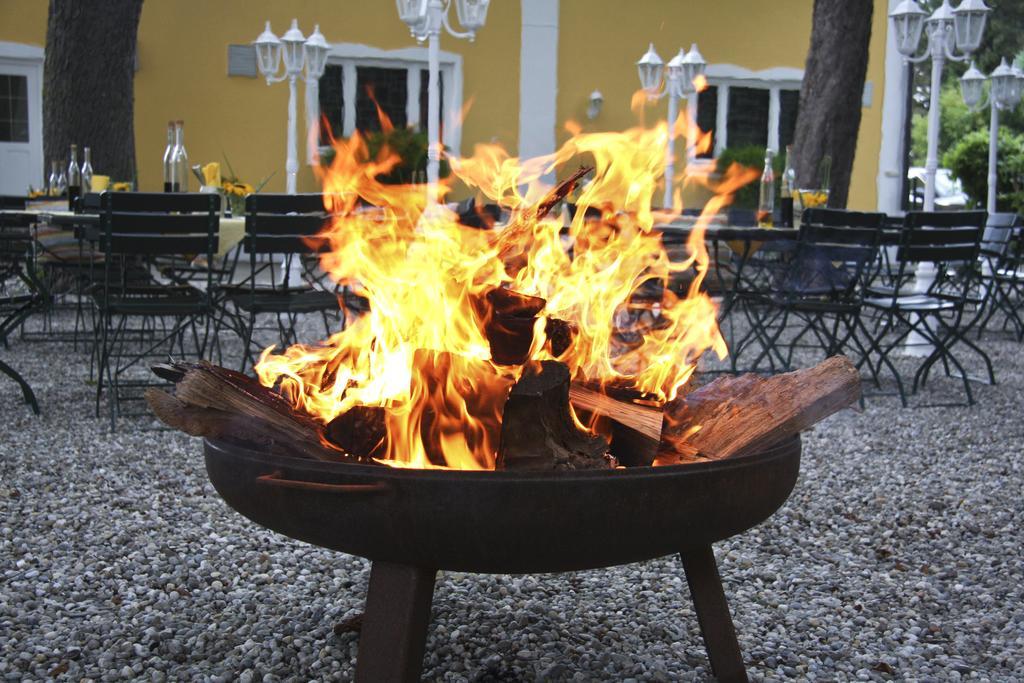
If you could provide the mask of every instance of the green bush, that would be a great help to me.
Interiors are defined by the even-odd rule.
[[[940,93],[940,110],[939,151],[950,150],[969,134],[980,129],[988,129],[990,112],[986,109],[972,113],[963,102],[958,82],[953,80],[945,84]],[[911,127],[911,166],[924,166],[926,161],[927,141],[927,111],[913,115]],[[1000,127],[1016,132],[1024,131],[1024,110],[1018,107],[1013,110],[1000,112]]]
[[[758,177],[754,180],[738,190],[734,195],[731,206],[744,209],[757,209],[759,198],[759,179],[764,167],[764,163],[766,148],[754,145],[724,149],[717,159],[716,164],[716,171],[721,174],[726,172],[729,166],[733,163],[752,168],[758,172]],[[784,168],[785,160],[782,155],[777,155],[773,162],[773,170],[775,175],[776,197],[776,206],[779,201],[779,181]]]
[[[388,132],[380,131],[367,133],[365,137],[369,158],[376,158],[385,146],[400,157],[401,161],[387,174],[378,176],[379,181],[386,184],[408,184],[414,181],[425,182],[425,171],[427,163],[427,134],[410,127],[397,127]],[[332,148],[321,155],[321,165],[329,166],[333,160],[335,152]],[[438,174],[443,178],[449,176],[450,170],[448,162],[442,158]]]
[[[977,206],[985,206],[987,191],[989,135],[987,130],[977,130],[966,135],[942,157],[943,166],[950,168],[954,176],[960,180],[965,191]],[[1017,134],[1005,129],[1000,129],[998,144],[997,183],[997,210],[1021,212],[1024,207],[1024,134]]]

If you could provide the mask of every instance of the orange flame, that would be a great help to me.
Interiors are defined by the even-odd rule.
[[[716,323],[716,305],[699,287],[709,264],[702,233],[709,218],[730,199],[729,194],[750,178],[731,168],[688,240],[689,256],[683,263],[671,263],[663,247],[650,206],[664,171],[668,124],[617,132],[586,133],[569,123],[572,137],[551,156],[519,160],[497,145],[478,145],[471,158],[450,158],[453,174],[466,185],[512,212],[507,226],[495,234],[461,226],[455,215],[443,209],[426,211],[423,186],[382,184],[377,179],[400,160],[387,148],[372,159],[360,134],[334,142],[335,158],[321,177],[327,210],[335,217],[320,236],[331,247],[321,256],[321,266],[336,281],[369,300],[370,310],[321,343],[264,350],[255,369],[264,386],[278,385],[298,409],[326,423],[357,405],[385,407],[388,438],[384,462],[392,466],[493,469],[504,402],[520,368],[495,361],[487,332],[493,314],[482,304],[497,287],[543,299],[541,312],[523,322],[534,329],[528,357],[533,360],[553,359],[555,350],[545,335],[550,318],[568,322],[573,332],[571,344],[557,356],[578,380],[632,387],[663,401],[673,399],[692,375],[699,357],[710,348],[723,358],[727,349]],[[539,218],[535,205],[548,189],[543,178],[583,158],[595,168],[593,178],[579,189],[576,213],[566,232],[559,216]],[[692,268],[697,274],[684,297],[666,287],[672,275]],[[586,208],[600,211],[600,221],[587,216]],[[700,137],[684,123],[685,135]],[[357,207],[359,198],[371,208]]]

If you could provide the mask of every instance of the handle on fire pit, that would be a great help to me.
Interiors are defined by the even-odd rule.
[[[279,487],[311,491],[318,491],[354,494],[377,494],[391,492],[391,487],[383,482],[376,482],[368,484],[337,484],[288,479],[282,477],[283,473],[280,470],[257,477],[257,481],[261,484]]]

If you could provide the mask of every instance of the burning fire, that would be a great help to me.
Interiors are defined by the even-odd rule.
[[[322,177],[326,208],[335,217],[320,237],[329,243],[320,264],[334,280],[369,300],[369,312],[348,319],[346,327],[321,343],[295,345],[278,354],[266,348],[255,369],[264,386],[278,385],[296,408],[326,423],[356,406],[385,407],[387,438],[378,450],[382,463],[407,468],[494,469],[503,404],[522,367],[493,356],[490,331],[502,324],[496,317],[493,291],[503,289],[543,300],[541,312],[518,320],[534,333],[526,356],[532,360],[556,359],[566,364],[575,380],[634,388],[662,401],[674,398],[694,372],[698,358],[709,348],[724,358],[727,349],[716,323],[716,304],[699,288],[709,262],[702,235],[705,223],[750,176],[737,166],[721,183],[688,241],[689,258],[672,264],[653,225],[651,204],[664,170],[668,125],[609,133],[575,132],[554,155],[533,159],[516,159],[496,145],[479,145],[471,158],[450,158],[453,174],[486,198],[512,210],[508,225],[494,232],[460,226],[456,215],[443,209],[426,210],[424,187],[384,185],[377,180],[400,160],[386,149],[372,159],[360,134],[335,142],[336,156]],[[575,203],[579,208],[565,236],[561,216],[542,216],[538,204],[545,194],[542,176],[581,160],[594,166],[593,179],[583,184]],[[664,287],[673,274],[693,268],[697,274],[684,298]],[[707,137],[680,117],[675,132],[706,144]],[[659,297],[642,305],[631,301],[639,289],[653,286]],[[548,338],[555,320],[572,339],[567,345]],[[600,210],[602,220],[586,220],[587,207]]]

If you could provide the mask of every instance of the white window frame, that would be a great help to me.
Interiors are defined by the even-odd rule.
[[[729,88],[740,87],[769,90],[769,101],[767,147],[778,153],[779,149],[779,121],[781,108],[780,90],[800,90],[804,71],[800,69],[788,67],[777,67],[755,71],[731,64],[708,64],[705,74],[709,85],[717,87],[717,104],[713,156],[717,158],[727,146],[727,128],[729,108]],[[691,120],[696,120],[697,106],[700,94],[698,92],[688,103]],[[712,160],[696,159],[692,163],[705,163]]]
[[[428,50],[424,47],[416,47],[385,50],[362,44],[339,43],[330,45],[327,61],[329,65],[341,66],[343,71],[342,95],[344,110],[341,135],[348,138],[356,129],[357,67],[374,67],[407,70],[407,121],[418,122],[420,113],[420,71],[428,67]],[[463,82],[462,55],[440,50],[439,59],[441,78],[444,85],[440,111],[443,124],[443,143],[455,155],[461,155]],[[317,122],[319,107],[319,82],[310,83],[306,90],[307,122],[307,139],[312,140],[310,133]],[[312,162],[311,154],[308,162]]]

